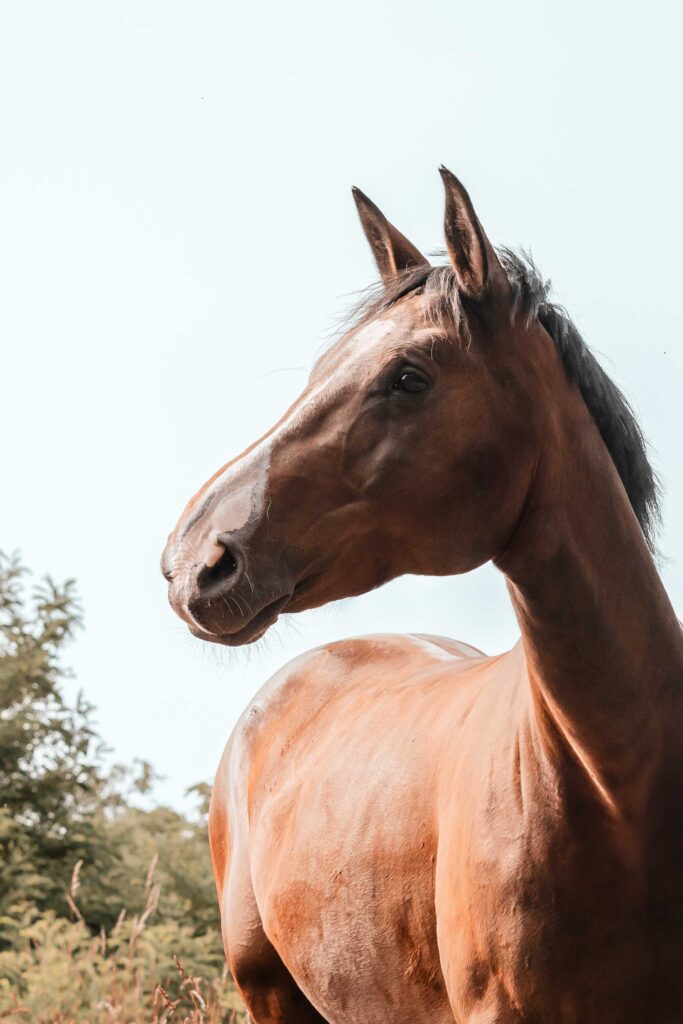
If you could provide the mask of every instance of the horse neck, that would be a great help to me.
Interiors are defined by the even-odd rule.
[[[610,456],[590,414],[577,393],[570,394],[567,409],[553,417],[555,426],[549,431],[522,518],[509,547],[497,563],[505,574],[521,631],[534,712],[542,736],[555,755],[569,755],[572,763],[582,765],[600,795],[612,808],[644,805],[652,778],[671,753],[671,733],[676,741],[683,704],[683,634]]]

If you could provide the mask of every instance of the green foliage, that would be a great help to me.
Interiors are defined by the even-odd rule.
[[[209,786],[194,786],[198,811],[189,817],[163,805],[144,810],[139,800],[153,789],[154,772],[142,761],[134,769],[103,768],[103,745],[92,726],[90,706],[80,697],[69,707],[61,689],[66,673],[59,656],[82,620],[72,580],[60,587],[48,579],[29,592],[21,563],[0,556],[0,1018],[49,1024],[117,1022],[162,1024],[168,1020],[219,1024],[242,1012],[233,984],[225,974],[218,910],[209,857],[206,827]],[[174,956],[191,966],[192,976],[174,963]]]
[[[29,601],[23,585],[25,571],[18,561],[1,558],[0,568],[0,914],[5,913],[18,896],[43,909],[63,910],[64,894],[74,863],[80,859],[104,869],[112,858],[96,826],[96,815],[101,803],[101,781],[97,766],[97,740],[90,723],[90,708],[80,697],[73,708],[66,706],[59,685],[65,674],[58,660],[62,649],[81,622],[72,580],[60,587],[49,579],[34,589]]]
[[[84,861],[80,874],[79,906],[85,919],[93,930],[112,928],[124,906],[134,913],[141,913],[147,898],[147,877],[152,873],[161,890],[159,912],[165,920],[191,926],[195,935],[211,934],[215,937],[214,966],[219,967],[224,960],[220,938],[220,921],[209,856],[205,813],[189,818],[168,807],[156,807],[148,811],[126,804],[99,815],[99,828],[108,845],[110,861],[103,873],[96,864]]]

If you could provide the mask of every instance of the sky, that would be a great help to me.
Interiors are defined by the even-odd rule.
[[[68,650],[70,695],[80,688],[96,708],[97,726],[120,763],[144,757],[162,774],[157,797],[180,807],[188,786],[211,778],[232,726],[256,689],[290,657],[328,640],[377,631],[416,631],[448,634],[495,654],[508,648],[519,635],[502,578],[490,565],[459,579],[404,578],[366,596],[289,618],[257,649],[233,653],[195,641],[170,610],[158,564],[162,547],[187,499],[216,469],[262,434],[300,392],[313,359],[357,291],[375,279],[374,265],[359,227],[349,188],[360,186],[424,252],[442,247],[443,189],[436,169],[443,162],[465,182],[492,241],[529,249],[602,362],[631,398],[665,487],[662,578],[683,617],[683,459],[682,455],[683,305],[680,300],[682,205],[680,4],[542,0],[488,3],[390,0],[242,4],[204,0],[49,0],[3,5],[0,17],[0,333],[2,352],[0,549],[19,552],[35,573],[77,578],[86,626]]]

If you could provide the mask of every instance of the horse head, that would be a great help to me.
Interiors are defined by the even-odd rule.
[[[529,319],[510,276],[484,232],[465,189],[449,171],[441,170],[446,192],[445,237],[449,263],[434,268],[359,190],[353,190],[362,225],[382,277],[381,293],[362,308],[353,326],[318,360],[300,397],[266,435],[216,472],[188,503],[169,539],[162,560],[173,608],[199,638],[236,646],[258,640],[283,611],[299,611],[365,592],[404,573],[436,575],[465,572],[503,553],[520,519],[555,390],[567,386],[554,346],[538,320]]]

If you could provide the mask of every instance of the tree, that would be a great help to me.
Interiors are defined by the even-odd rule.
[[[222,1023],[245,1018],[237,994],[225,972],[218,909],[210,866],[206,825],[210,787],[201,784],[192,788],[200,806],[190,817],[166,806],[140,807],[140,795],[148,798],[156,777],[150,765],[141,760],[132,768],[103,766],[104,747],[91,722],[92,709],[80,695],[71,706],[64,698],[62,652],[82,621],[73,581],[58,585],[48,578],[34,588],[27,587],[27,574],[19,560],[0,557],[0,1018],[53,1023],[66,1020],[94,1023],[123,1015],[133,1023],[170,1019],[174,1006],[193,1008],[186,1020]]]
[[[82,622],[73,580],[59,587],[50,578],[28,591],[25,570],[18,560],[0,557],[0,945],[2,940],[2,919],[14,908],[34,907],[39,914],[50,910],[59,916],[70,915],[67,894],[75,865],[79,864],[79,910],[92,933],[113,928],[124,906],[129,913],[142,913],[148,894],[150,865],[160,892],[156,918],[189,928],[193,935],[213,934],[217,964],[222,960],[219,917],[209,859],[206,825],[209,786],[192,787],[200,802],[199,814],[189,818],[168,807],[140,808],[132,797],[151,790],[155,777],[150,765],[140,760],[133,771],[119,766],[105,771],[102,764],[103,744],[91,725],[92,708],[79,696],[73,706],[66,704],[61,687],[66,673],[59,656]]]
[[[17,559],[0,558],[0,915],[21,900],[31,902],[41,911],[50,908],[63,914],[65,893],[75,863],[80,860],[106,867],[111,859],[106,843],[94,823],[103,790],[98,765],[98,742],[90,722],[91,709],[80,696],[72,708],[65,703],[60,686],[66,673],[58,658],[80,624],[80,611],[72,580],[59,587],[48,577],[28,595],[25,588],[26,571]]]

